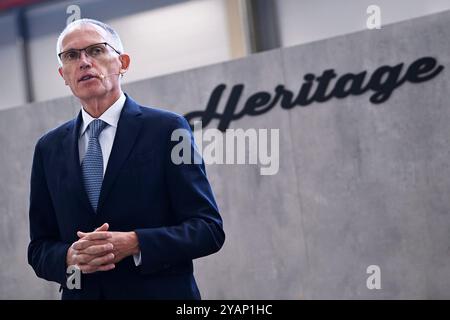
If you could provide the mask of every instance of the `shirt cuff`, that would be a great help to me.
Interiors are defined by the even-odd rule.
[[[142,263],[141,255],[141,251],[140,250],[138,254],[134,254],[133,256],[134,262],[136,266],[140,266]]]

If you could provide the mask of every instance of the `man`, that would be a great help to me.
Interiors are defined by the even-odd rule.
[[[192,151],[195,147],[187,120],[177,114],[153,108],[142,107],[121,91],[120,78],[128,69],[131,57],[124,53],[119,36],[111,27],[96,20],[82,19],[69,24],[60,35],[57,44],[57,51],[60,64],[59,73],[83,106],[78,117],[49,132],[38,141],[35,149],[31,179],[30,208],[30,243],[28,249],[28,261],[39,277],[60,283],[63,291],[61,299],[200,299],[200,294],[193,276],[193,259],[217,252],[224,243],[225,236],[217,206],[205,172],[204,164],[173,163],[170,153],[176,142],[170,140],[173,130],[185,129],[190,138]],[[73,265],[82,270],[81,289],[68,289],[66,268]]]

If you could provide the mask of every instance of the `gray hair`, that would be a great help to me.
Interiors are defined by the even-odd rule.
[[[60,52],[62,44],[62,41],[66,34],[74,27],[79,25],[88,24],[95,25],[100,27],[107,32],[111,39],[111,44],[115,49],[121,53],[125,52],[124,51],[123,45],[117,32],[110,26],[104,23],[97,20],[85,18],[83,19],[76,20],[67,25],[64,29],[60,34],[57,41],[56,50],[58,61],[61,65],[62,63],[58,55]]]

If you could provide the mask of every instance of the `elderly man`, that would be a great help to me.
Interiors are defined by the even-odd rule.
[[[28,249],[28,260],[38,277],[61,283],[62,299],[201,299],[193,274],[193,259],[217,252],[224,243],[225,236],[220,215],[202,163],[197,162],[174,164],[170,152],[175,145],[170,136],[175,129],[184,129],[189,134],[191,150],[195,149],[191,131],[185,119],[177,114],[158,109],[140,106],[121,90],[120,79],[129,68],[130,58],[124,51],[119,36],[110,26],[96,20],[82,19],[69,24],[58,38],[57,51],[60,64],[59,73],[81,104],[81,110],[76,118],[45,134],[37,143],[33,159],[29,215],[31,240]],[[67,287],[67,268],[74,265],[81,269],[81,289]]]

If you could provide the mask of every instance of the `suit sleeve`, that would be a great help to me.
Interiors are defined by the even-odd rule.
[[[70,245],[61,241],[54,210],[46,181],[40,148],[38,143],[35,149],[31,174],[30,193],[29,221],[30,227],[30,242],[28,248],[28,261],[34,270],[37,276],[50,281],[54,281],[66,288],[66,257],[67,251]]]
[[[177,224],[165,227],[135,230],[138,237],[142,258],[141,273],[152,273],[179,263],[188,261],[217,252],[223,245],[225,238],[222,222],[214,196],[206,175],[203,159],[199,165],[193,162],[194,153],[196,149],[192,132],[187,122],[183,117],[179,116],[174,121],[168,137],[168,148],[166,156],[166,179],[172,211],[176,218]],[[191,163],[174,164],[171,159],[171,151],[178,141],[171,141],[171,135],[174,129],[183,129],[190,142],[191,154]]]

